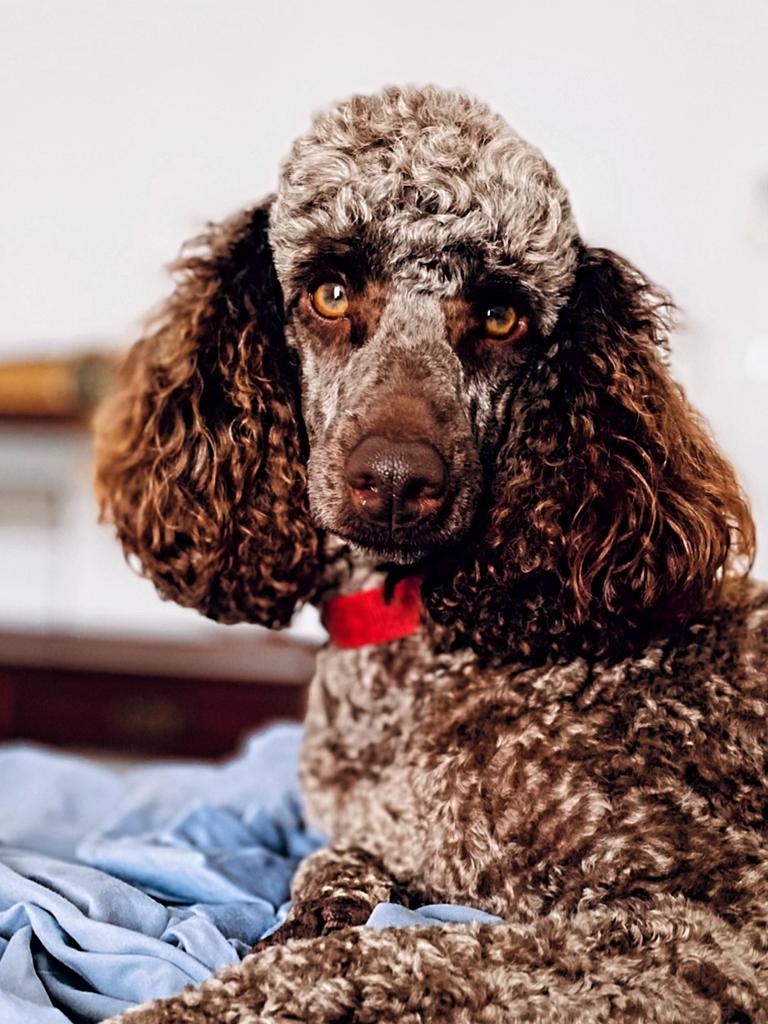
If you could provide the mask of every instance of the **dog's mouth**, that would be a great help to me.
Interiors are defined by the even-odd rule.
[[[402,565],[410,565],[418,562],[457,541],[464,531],[449,531],[437,525],[431,529],[425,525],[418,527],[393,525],[389,528],[382,526],[375,526],[352,517],[345,517],[345,520],[333,528],[333,532],[344,540],[384,561]]]

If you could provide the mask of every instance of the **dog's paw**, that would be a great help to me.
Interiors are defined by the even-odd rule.
[[[323,905],[321,909],[321,914],[323,921],[323,934],[349,927],[354,927],[362,925],[366,922],[373,909],[370,902],[366,900],[356,899],[352,897],[338,897],[332,899]]]
[[[346,896],[328,897],[323,902],[294,904],[286,920],[277,930],[254,946],[251,952],[260,952],[272,946],[282,944],[292,939],[304,939],[318,937],[344,928],[360,926],[366,922],[373,908],[369,900]]]

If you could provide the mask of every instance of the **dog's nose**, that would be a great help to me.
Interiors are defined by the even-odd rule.
[[[346,479],[353,505],[360,516],[369,522],[377,525],[398,527],[412,524],[439,510],[445,501],[447,482],[447,471],[445,463],[438,451],[429,443],[416,440],[392,440],[385,437],[372,435],[361,441],[349,456],[346,469]]]

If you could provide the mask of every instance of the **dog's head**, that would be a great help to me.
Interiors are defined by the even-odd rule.
[[[392,560],[409,562],[458,541],[471,524],[483,484],[482,462],[501,435],[511,392],[529,346],[551,333],[573,281],[578,258],[578,238],[565,193],[545,159],[486,108],[458,94],[391,90],[377,97],[355,99],[316,121],[313,133],[296,144],[284,168],[271,218],[270,237],[283,294],[288,343],[298,351],[302,375],[303,414],[310,438],[309,483],[311,506],[321,526]]]
[[[124,541],[165,595],[227,621],[286,622],[296,602],[312,595],[323,576],[318,531],[334,533],[386,561],[420,565],[429,612],[462,640],[499,655],[610,649],[629,635],[680,622],[707,602],[733,555],[751,556],[752,523],[732,472],[668,375],[663,360],[665,298],[632,267],[610,252],[588,249],[579,237],[565,192],[545,159],[484,106],[454,92],[391,89],[373,97],[356,97],[318,120],[285,162],[276,198],[212,231],[181,263],[178,289],[125,364],[122,389],[100,415],[99,489]]]

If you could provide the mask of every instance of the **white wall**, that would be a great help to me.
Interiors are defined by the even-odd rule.
[[[675,340],[676,365],[692,396],[708,416],[752,493],[764,538],[768,529],[768,478],[764,448],[768,425],[768,328],[765,309],[768,262],[768,5],[762,0],[518,0],[430,3],[413,0],[308,2],[168,0],[0,0],[0,357],[80,344],[110,345],[130,339],[140,316],[168,287],[160,268],[200,226],[266,194],[274,185],[278,161],[314,110],[352,92],[407,81],[460,85],[488,100],[551,158],[568,186],[586,239],[616,247],[670,288],[683,309],[685,329]],[[768,574],[765,551],[759,569]]]

